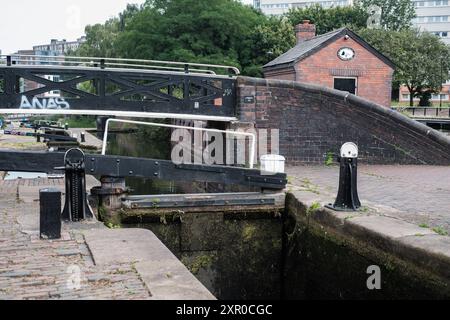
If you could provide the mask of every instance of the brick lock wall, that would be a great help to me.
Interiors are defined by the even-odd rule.
[[[450,139],[439,133],[392,110],[358,97],[339,91],[314,85],[309,85],[291,81],[273,80],[238,77],[238,105],[240,121],[253,123],[257,129],[280,129],[280,153],[287,158],[288,164],[324,163],[325,157],[328,152],[338,153],[343,143],[352,141],[358,144],[362,163],[378,164],[419,164],[450,165]]]

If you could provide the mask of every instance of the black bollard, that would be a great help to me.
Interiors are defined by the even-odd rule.
[[[49,240],[61,238],[61,192],[56,189],[41,189],[40,192],[40,235],[41,239],[45,239]]]
[[[86,136],[85,132],[81,132],[81,142],[84,143],[86,142]]]
[[[339,189],[336,201],[335,201],[334,205],[329,205],[326,207],[338,211],[357,211],[361,206],[358,194],[357,185],[357,177],[358,155],[358,147],[353,143],[345,143],[341,149],[341,152],[339,160],[340,164],[340,172]]]

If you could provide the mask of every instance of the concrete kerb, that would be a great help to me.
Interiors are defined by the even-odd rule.
[[[154,300],[215,300],[215,298],[189,271],[151,231],[143,229],[98,229],[94,230],[82,231],[85,238],[86,243],[90,250],[96,265],[107,265],[121,263],[131,263],[134,267],[147,287]]]

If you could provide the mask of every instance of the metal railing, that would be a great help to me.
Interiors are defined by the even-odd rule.
[[[134,59],[113,58],[91,57],[60,56],[28,55],[15,54],[11,55],[0,55],[0,65],[13,66],[11,65],[36,66],[61,66],[76,67],[110,69],[131,69],[174,72],[200,74],[206,74],[217,75],[216,71],[221,71],[231,76],[236,76],[240,74],[240,70],[238,68],[231,66],[210,64],[182,62],[154,60]]]
[[[14,114],[18,113],[35,114],[98,115],[152,118],[164,116],[164,118],[216,121],[232,121],[236,119],[236,76],[240,71],[236,68],[227,66],[165,61],[110,58],[80,57],[57,57],[22,55],[2,56],[0,68],[0,114]],[[230,72],[226,75],[214,73],[220,70]]]
[[[255,134],[237,131],[223,130],[202,128],[198,127],[191,127],[175,125],[171,125],[158,123],[135,121],[120,119],[108,119],[106,123],[103,141],[102,151],[101,155],[106,155],[106,151],[108,142],[108,138],[110,123],[120,123],[133,124],[137,125],[158,127],[175,129],[179,129],[190,130],[195,131],[216,133],[220,133],[232,136],[239,136],[248,137],[251,139],[251,143],[250,158],[249,163],[250,169],[254,169],[257,142]]]
[[[414,118],[449,118],[450,120],[450,108],[430,107],[404,107],[402,108],[392,108],[395,110],[409,115]]]

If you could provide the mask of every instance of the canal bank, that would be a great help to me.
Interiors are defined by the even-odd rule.
[[[277,195],[275,205],[193,208],[120,210],[123,229],[109,229],[98,223],[64,224],[62,240],[45,242],[38,237],[38,190],[49,185],[63,189],[64,180],[33,179],[23,179],[1,183],[0,217],[1,215],[0,252],[3,258],[0,269],[0,299],[175,299],[182,290],[174,286],[174,282],[185,283],[181,287],[188,292],[186,299],[197,299],[195,287],[212,299],[205,287],[219,299],[425,299],[449,298],[450,242],[448,237],[395,217],[386,207],[364,207],[361,213],[337,213],[321,207],[329,198],[327,194],[291,185],[290,193]],[[381,274],[381,290],[369,290],[366,283],[370,276],[367,271],[370,266],[379,266]],[[81,289],[74,290],[67,287],[67,281],[72,274],[67,272],[72,266],[78,266],[82,272]],[[154,287],[158,278],[161,284]]]
[[[200,207],[159,208],[133,209],[125,207],[116,212],[123,228],[145,228],[155,233],[161,240],[217,298],[222,299],[389,299],[450,299],[450,237],[392,216],[394,209],[386,206],[364,206],[360,212],[340,213],[324,208],[324,196],[311,189],[299,188],[277,196],[277,205],[264,206]],[[368,284],[373,266],[380,272],[380,290],[371,290]]]
[[[288,194],[287,199],[285,231],[286,251],[284,272],[286,283],[284,296],[288,299],[429,299],[450,299],[450,238],[396,218],[390,217],[369,208],[361,212],[337,212],[320,206],[315,197],[300,191]],[[377,281],[379,275],[379,288],[372,287]]]
[[[96,220],[91,220],[80,223],[63,223],[62,236],[60,240],[42,240],[39,236],[39,190],[50,187],[64,190],[64,179],[45,179],[25,179],[6,181],[0,181],[0,257],[0,300],[7,300],[134,300],[206,300],[216,299],[189,272],[183,265],[150,231],[139,229],[115,230],[107,228]],[[93,187],[98,181],[88,177],[88,186]]]
[[[0,203],[3,224],[1,242],[4,259],[0,275],[0,284],[4,298],[33,299],[165,299],[176,298],[179,292],[188,291],[186,299],[196,299],[193,288],[197,287],[205,298],[234,299],[386,299],[449,298],[449,238],[431,230],[435,221],[447,221],[446,210],[437,208],[428,214],[436,220],[427,220],[430,226],[425,228],[420,207],[432,208],[435,201],[445,206],[447,200],[438,198],[448,186],[445,167],[411,167],[399,166],[392,169],[397,175],[388,175],[389,167],[363,166],[360,177],[361,197],[364,206],[362,212],[343,214],[334,213],[322,207],[335,199],[338,167],[297,167],[287,168],[290,182],[286,195],[263,194],[265,198],[276,197],[276,202],[254,205],[217,206],[162,208],[162,197],[152,196],[152,208],[135,208],[124,202],[119,210],[108,212],[117,219],[106,223],[111,229],[97,223],[64,225],[63,240],[54,242],[41,241],[38,237],[38,189],[51,185],[63,186],[63,180],[34,180],[7,181],[2,186],[4,194]],[[68,268],[72,266],[79,266],[83,274],[81,291],[67,289]],[[421,180],[425,188],[420,192],[425,196],[441,192],[420,204],[414,204],[412,200],[419,195],[405,191],[405,184]],[[380,268],[381,290],[369,290],[367,286],[368,270],[372,265]],[[442,178],[441,184],[434,189],[430,188],[427,177],[438,176]],[[147,189],[137,189],[135,193],[146,193]],[[89,183],[89,190],[98,183],[93,183]],[[159,278],[161,285],[154,286]],[[404,204],[396,203],[401,198]],[[107,213],[103,208],[98,212]]]
[[[322,208],[336,197],[339,168],[335,166],[288,167],[289,181],[288,196],[278,195],[277,205],[205,207],[189,208],[179,206],[175,209],[160,208],[164,196],[153,196],[154,208],[133,208],[125,203],[110,225],[151,230],[218,299],[386,299],[449,298],[449,277],[445,270],[449,267],[450,246],[449,239],[445,234],[450,220],[446,210],[432,205],[435,201],[445,206],[444,192],[448,187],[447,167],[429,166],[361,166],[360,189],[363,202],[363,211],[334,217],[334,213]],[[132,143],[124,143],[125,136],[119,135],[112,139],[113,149],[120,154],[126,152],[140,157],[142,150]],[[367,286],[368,270],[372,265],[380,268],[382,290],[369,290]],[[148,189],[135,185],[134,195],[158,192],[158,186]],[[414,192],[414,186],[421,184],[426,187],[420,193]],[[171,193],[190,190],[176,187]],[[141,148],[151,154],[160,150]],[[428,262],[418,265],[416,260]],[[441,177],[438,183],[433,177]]]

